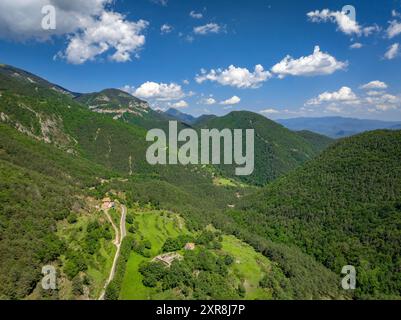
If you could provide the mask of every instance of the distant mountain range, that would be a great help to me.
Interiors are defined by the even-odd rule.
[[[190,125],[195,123],[197,119],[197,118],[193,116],[182,112],[176,109],[172,108],[171,108],[166,111],[163,113],[178,120],[188,124]]]
[[[217,118],[217,116],[211,114],[207,115],[202,115],[198,117],[195,117],[189,114],[185,113],[182,112],[174,108],[169,108],[168,110],[164,112],[165,115],[174,119],[182,122],[189,125],[198,125],[201,123],[203,123],[215,118]]]
[[[325,135],[332,138],[341,138],[358,134],[363,132],[381,129],[397,130],[401,129],[401,122],[397,122],[374,120],[369,120],[349,118],[339,117],[322,117],[320,118],[297,118],[277,120],[277,122],[283,125],[289,129],[295,131],[309,130],[310,131]]]
[[[280,119],[275,121],[278,123],[293,131],[305,131],[310,133],[312,132],[332,138],[336,139],[351,136],[368,131],[383,129],[396,130],[401,130],[401,122],[360,119],[341,117],[325,117],[307,118],[301,117],[303,118]],[[218,117],[214,115],[204,115],[199,117],[195,117],[189,114],[184,113],[174,108],[171,108],[164,112],[164,115],[175,119],[189,125],[200,125],[207,122]]]

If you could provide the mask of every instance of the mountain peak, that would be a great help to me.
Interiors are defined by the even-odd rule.
[[[127,113],[142,117],[149,110],[149,106],[147,102],[135,97],[128,93],[119,89],[112,88],[108,88],[98,92],[83,94],[76,98],[77,101],[84,104],[88,106],[92,111],[100,113],[110,114],[116,119],[120,118]]]

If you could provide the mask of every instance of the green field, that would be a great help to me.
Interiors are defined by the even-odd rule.
[[[135,235],[136,240],[149,240],[152,245],[150,252],[151,257],[147,258],[135,252],[132,252],[128,261],[120,295],[120,299],[124,300],[175,299],[180,299],[180,293],[173,290],[168,290],[163,292],[160,288],[149,288],[144,286],[142,282],[143,277],[138,270],[141,263],[150,261],[154,257],[161,253],[161,249],[167,238],[174,238],[180,235],[190,233],[185,227],[182,218],[177,215],[159,211],[150,211],[146,212],[135,213],[135,221],[139,227]],[[223,236],[222,249],[211,251],[221,254],[228,254],[233,257],[235,262],[229,267],[229,275],[235,285],[243,284],[246,290],[245,299],[271,299],[271,293],[268,291],[259,287],[259,282],[266,273],[270,272],[271,264],[267,258],[257,252],[250,246],[233,236]]]
[[[258,253],[250,246],[233,236],[224,236],[222,244],[223,246],[222,250],[236,258],[231,270],[240,281],[242,281],[246,290],[246,294],[245,299],[253,300],[256,299],[271,299],[271,293],[269,293],[265,290],[259,287],[259,283],[260,281],[266,273],[270,272],[271,266],[271,262],[265,257],[262,254]]]
[[[137,271],[139,266],[142,261],[148,261],[149,259],[144,257],[137,253],[132,252],[129,259],[127,263],[126,272],[123,283],[120,295],[120,299],[125,300],[150,300],[153,289],[145,287],[142,283],[142,275]]]
[[[120,229],[121,211],[121,209],[119,205],[115,205],[117,206],[114,208],[109,209],[108,212],[113,222],[117,228],[118,229]]]
[[[88,264],[88,268],[85,273],[89,277],[90,281],[89,296],[94,299],[97,299],[109,274],[112,264],[116,249],[112,242],[104,239],[100,239],[100,248],[94,255],[86,255]],[[96,212],[96,213],[81,215],[78,217],[77,222],[73,224],[63,221],[58,224],[58,235],[68,243],[70,249],[78,250],[82,250],[82,244],[84,240],[88,223],[95,220],[101,221],[101,223],[110,224],[103,212]],[[63,282],[66,287],[62,294],[61,298],[68,298],[71,294],[70,282],[66,280]],[[65,263],[64,259],[61,260]]]
[[[139,230],[135,233],[135,238],[139,240],[148,240],[152,243],[151,253],[153,257],[159,254],[162,247],[167,238],[172,237],[176,237],[181,234],[187,234],[189,233],[185,226],[183,219],[177,215],[176,215],[161,211],[147,211],[145,212],[135,213],[135,220],[139,225]]]
[[[149,240],[152,245],[150,252],[152,257],[156,256],[161,253],[161,249],[167,238],[189,233],[185,227],[182,218],[177,215],[166,213],[168,212],[155,211],[135,212],[129,209],[129,214],[134,214],[135,220],[139,227],[135,235],[136,240]],[[169,299],[175,297],[167,292],[161,293],[152,288],[145,287],[142,283],[142,275],[138,272],[138,268],[141,262],[145,261],[149,261],[153,258],[146,258],[136,252],[132,252],[127,263],[126,271],[120,295],[120,299],[127,300]]]
[[[110,242],[105,242],[103,239],[101,248],[99,252],[99,256],[102,257],[102,261],[101,266],[95,264],[88,267],[87,274],[92,280],[91,293],[91,297],[96,299],[99,297],[105,283],[109,275],[112,265],[116,249]]]

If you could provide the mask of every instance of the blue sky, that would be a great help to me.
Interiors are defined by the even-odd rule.
[[[196,115],[207,113],[221,115],[234,110],[248,110],[259,112],[271,118],[285,118],[303,116],[340,116],[393,120],[401,120],[401,0],[369,1],[348,1],[196,0],[87,0],[84,8],[81,1],[72,0],[67,7],[59,0],[27,0],[25,4],[20,1],[2,0],[0,9],[0,62],[20,67],[76,92],[90,92],[112,87],[122,88],[150,102],[152,106],[164,109],[173,106],[184,112]],[[56,7],[56,30],[42,30],[40,26],[43,15],[40,8],[49,4]],[[356,8],[356,22],[341,13],[343,6],[351,4]]]

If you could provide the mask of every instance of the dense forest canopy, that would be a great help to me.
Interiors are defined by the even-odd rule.
[[[268,186],[257,193],[243,199],[241,206],[242,211],[234,211],[229,213],[238,223],[251,231],[275,241],[290,244],[295,244],[306,253],[311,255],[330,269],[337,273],[346,265],[354,265],[358,272],[358,284],[356,292],[357,297],[395,298],[400,296],[401,290],[400,272],[401,250],[401,131],[375,131],[344,139],[336,143],[314,160]]]

